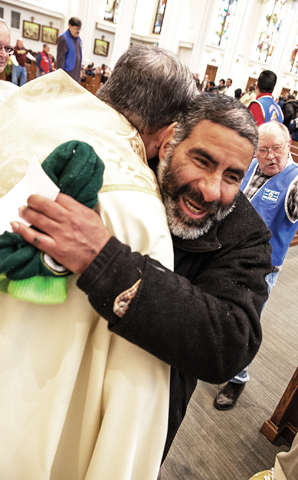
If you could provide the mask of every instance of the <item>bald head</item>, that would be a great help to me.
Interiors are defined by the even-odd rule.
[[[289,155],[291,140],[288,130],[283,124],[276,122],[269,122],[261,125],[259,128],[259,144],[256,156],[261,169],[264,174],[268,176],[273,176],[281,172],[287,164]]]
[[[0,44],[1,48],[0,53],[0,74],[4,69],[8,63],[9,59],[9,55],[7,51],[5,51],[5,47],[10,45],[10,33],[6,23],[3,19],[0,19]]]
[[[281,135],[283,135],[286,142],[290,141],[290,135],[288,130],[286,126],[285,125],[275,121],[271,121],[263,124],[258,127],[259,135],[260,136],[264,134]]]

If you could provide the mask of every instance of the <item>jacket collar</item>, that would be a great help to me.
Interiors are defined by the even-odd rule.
[[[207,233],[193,240],[185,240],[179,237],[172,235],[173,243],[175,247],[188,252],[207,252],[217,250],[221,248],[222,246],[217,237],[218,228],[221,222],[217,222]]]

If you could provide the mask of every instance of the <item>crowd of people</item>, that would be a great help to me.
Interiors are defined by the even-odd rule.
[[[106,79],[96,96],[81,93],[82,61],[81,20],[71,17],[68,29],[58,38],[57,67],[65,72],[55,72],[48,45],[32,60],[21,41],[12,49],[8,26],[0,19],[0,72],[6,67],[10,55],[14,56],[13,81],[23,87],[14,89],[14,109],[11,113],[8,101],[1,104],[0,128],[3,133],[1,192],[13,194],[10,183],[34,154],[60,190],[55,199],[43,197],[33,188],[25,206],[20,205],[18,218],[11,218],[0,236],[1,347],[0,361],[5,373],[0,377],[1,447],[0,453],[1,479],[22,478],[22,472],[30,470],[30,480],[45,478],[80,478],[114,480],[155,479],[163,477],[160,468],[180,427],[198,380],[214,383],[228,382],[215,398],[214,407],[224,411],[234,407],[248,379],[247,368],[257,353],[262,339],[261,314],[297,228],[298,216],[298,165],[291,160],[289,131],[296,120],[296,98],[287,98],[282,109],[272,97],[277,75],[268,70],[262,72],[245,105],[231,78],[220,80],[218,87],[206,76],[201,84],[177,56],[166,50],[134,45],[121,56],[111,73],[105,65],[100,72]],[[58,88],[55,98],[40,94],[39,101],[31,102],[30,83],[25,81],[24,64],[27,58],[36,63],[45,84],[64,86],[71,95]],[[296,440],[290,453],[280,456],[289,480],[296,480],[292,473],[298,463]],[[57,286],[69,278],[66,299],[58,300]],[[84,75],[92,76],[99,72],[88,61]],[[24,154],[21,159],[18,151],[8,146],[18,144]],[[51,141],[44,142],[44,132],[51,130]],[[35,263],[27,269],[28,250]],[[280,480],[278,467],[269,474]],[[256,478],[270,478],[266,471]],[[10,376],[17,367],[21,375]]]

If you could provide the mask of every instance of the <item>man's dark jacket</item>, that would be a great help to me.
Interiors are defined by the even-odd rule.
[[[92,263],[79,278],[78,285],[88,296],[91,304],[108,322],[110,330],[154,355],[172,366],[171,377],[169,428],[165,455],[185,414],[187,405],[196,386],[197,379],[212,383],[222,383],[232,378],[251,362],[261,343],[260,313],[267,298],[267,284],[264,276],[271,271],[271,248],[269,241],[271,234],[263,221],[240,191],[234,209],[223,221],[197,240],[184,240],[174,237],[175,274],[156,261],[131,250],[113,237],[109,241]],[[136,283],[140,277],[141,281],[136,295],[122,319],[112,312],[115,297]]]
[[[282,108],[282,109],[284,116],[284,120],[283,122],[285,126],[289,129],[289,125],[291,121],[295,119],[298,115],[298,101],[294,99],[289,99],[291,100],[287,100]]]

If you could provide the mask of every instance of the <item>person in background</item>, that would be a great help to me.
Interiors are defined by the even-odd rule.
[[[207,91],[207,86],[209,85],[207,85],[209,80],[209,76],[207,73],[204,77],[204,78],[200,86],[200,92],[204,92]]]
[[[215,82],[211,81],[209,81],[207,85],[208,85],[207,89],[207,93],[219,93],[218,88],[215,84]]]
[[[11,57],[13,65],[12,76],[12,83],[18,86],[18,82],[20,78],[20,86],[24,85],[27,80],[27,72],[25,64],[26,64],[26,58],[32,61],[35,61],[35,57],[29,52],[24,48],[22,39],[18,39],[15,47],[14,48],[14,52]]]
[[[11,39],[10,32],[6,23],[3,19],[0,18],[0,74],[4,71],[8,64],[11,55],[13,54],[14,50],[10,43]],[[0,80],[0,102],[16,89],[18,88],[17,86],[8,81]]]
[[[7,65],[9,61],[10,56],[14,51],[13,47],[11,47],[10,42],[10,33],[6,23],[3,19],[0,18],[0,73],[2,73]]]
[[[232,86],[232,79],[230,78],[229,77],[226,81],[226,88],[225,95],[229,96],[234,98],[234,90]]]
[[[226,90],[225,80],[224,79],[220,79],[219,81],[218,90],[220,94],[225,94]]]
[[[252,101],[256,99],[255,86],[255,84],[254,84],[250,86],[248,92],[247,92],[240,98],[240,102],[244,104],[247,108],[249,106]]]
[[[58,38],[57,43],[57,69],[62,68],[68,75],[72,77],[75,81],[80,82],[81,78],[82,54],[82,41],[79,35],[81,30],[82,24],[81,20],[76,17],[71,17],[69,20],[68,30],[67,30]]]
[[[298,225],[298,166],[292,159],[290,152],[291,139],[288,130],[283,124],[276,122],[269,122],[259,127],[259,144],[256,157],[252,162],[241,184],[241,189],[272,232],[271,244],[273,249],[272,254],[273,271],[266,277],[269,295],[276,282],[278,274],[282,267],[283,262],[291,242],[296,233]],[[217,395],[214,401],[214,406],[219,410],[228,410],[233,408],[249,379],[248,366],[223,387]]]
[[[268,70],[264,70],[260,75],[257,82],[256,87],[256,100],[253,100],[248,107],[256,121],[258,126],[264,123],[271,121],[276,121],[283,124],[283,114],[281,109],[279,105],[275,102],[273,98],[272,93],[276,84],[277,78],[276,74],[272,71]]]
[[[37,77],[44,75],[53,71],[52,61],[50,55],[49,56],[50,47],[47,43],[43,45],[43,50],[37,54],[36,61],[37,73]]]
[[[235,90],[235,98],[239,100],[240,100],[242,92],[242,90],[243,89],[239,88]]]
[[[281,108],[282,109],[287,99],[285,96],[279,96],[279,98],[277,102],[277,103]]]
[[[289,131],[292,137],[292,141],[298,142],[298,117],[296,117],[296,118],[290,121],[289,126]]]
[[[87,65],[87,68],[85,68],[86,76],[90,76],[94,77],[95,76],[95,72],[94,63],[92,62]]]
[[[285,126],[289,129],[290,123],[293,120],[298,116],[298,102],[296,99],[295,95],[291,94],[289,94],[286,101],[282,107],[282,111],[284,116],[284,120],[283,122]]]

